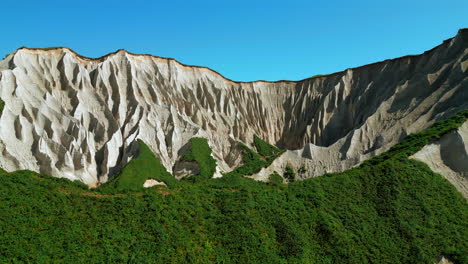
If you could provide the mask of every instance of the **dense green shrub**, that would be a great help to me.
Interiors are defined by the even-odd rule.
[[[281,188],[246,178],[237,173],[231,173],[222,178],[209,180],[194,184],[182,182],[175,188],[153,188],[124,193],[103,193],[96,190],[89,190],[82,184],[26,171],[0,174],[0,263],[189,263],[434,263],[437,257],[443,255],[458,263],[468,263],[468,206],[466,201],[447,180],[431,171],[425,164],[406,158],[409,148],[412,152],[419,147],[421,136],[417,134],[401,142],[402,146],[375,158],[374,162],[344,172],[290,183]],[[467,118],[457,123],[447,122],[435,125],[439,137]],[[421,135],[433,134],[425,131]]]
[[[258,172],[263,168],[268,166],[269,164],[264,158],[254,151],[245,145],[241,143],[239,143],[240,148],[241,146],[242,156],[242,165],[236,168],[232,171],[226,174],[236,174],[245,176],[247,175],[251,175]]]
[[[286,166],[285,170],[283,175],[285,179],[286,179],[290,182],[292,182],[296,180],[296,174],[291,166],[287,165],[289,166]]]
[[[242,152],[242,165],[238,167],[228,174],[235,174],[247,176],[257,173],[263,168],[267,167],[279,156],[285,151],[278,148],[267,143],[258,137],[259,136],[254,135],[254,145],[258,152],[258,153],[251,149],[243,143],[238,143],[241,148]]]
[[[433,263],[437,256],[443,255],[458,259],[459,263],[467,263],[467,203],[446,180],[430,171],[424,164],[411,160],[387,160],[373,167],[357,168],[343,173],[291,183],[284,189],[278,189],[253,180],[233,175],[196,184],[183,184],[181,188],[163,190],[152,188],[139,192],[123,194],[100,194],[70,182],[60,181],[29,172],[17,172],[0,175],[0,262],[67,263],[91,262],[96,263],[219,263],[280,263],[284,262],[303,263]]]
[[[281,152],[282,151],[278,148],[267,143],[256,135],[254,135],[254,139],[253,143],[259,155],[266,157],[272,156]]]
[[[157,159],[147,145],[142,141],[138,139],[139,148],[137,156],[128,163],[117,176],[112,179],[102,187],[99,190],[103,192],[113,192],[117,191],[121,192],[128,191],[137,191],[143,189],[143,185],[146,180],[151,178],[165,183],[171,187],[177,185],[177,180],[167,171],[158,158]]]
[[[268,183],[269,185],[278,186],[282,184],[283,184],[283,177],[281,177],[275,170],[269,177]]]
[[[216,171],[216,160],[212,156],[212,151],[210,147],[206,138],[199,138],[195,137],[190,140],[190,149],[182,155],[182,159],[188,161],[193,161],[197,163],[200,169],[200,173],[199,178],[203,179],[207,179],[211,178]]]

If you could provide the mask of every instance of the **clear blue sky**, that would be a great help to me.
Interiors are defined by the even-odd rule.
[[[0,7],[0,56],[13,52],[20,46],[35,47],[66,46],[85,56],[98,57],[121,48],[136,53],[148,53],[165,57],[172,57],[184,63],[209,67],[232,79],[241,81],[286,79],[297,80],[317,74],[329,73],[403,55],[420,53],[439,44],[444,40],[454,36],[459,28],[468,27],[468,0],[383,0],[365,1],[359,0],[333,1],[329,0],[287,1],[222,0],[212,1],[195,0],[149,1],[103,1],[99,0],[53,1],[40,1],[2,0]]]

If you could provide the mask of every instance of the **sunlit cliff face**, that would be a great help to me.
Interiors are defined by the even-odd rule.
[[[326,172],[341,171],[387,149],[410,133],[420,131],[435,122],[468,107],[468,30],[461,30],[456,37],[421,55],[404,57],[385,61],[320,77],[294,82],[290,81],[241,83],[228,80],[210,69],[184,65],[174,60],[146,55],[135,55],[122,50],[98,59],[83,58],[67,48],[39,49],[23,48],[7,56],[0,64],[0,97],[6,104],[0,120],[0,166],[8,170],[28,169],[55,176],[79,180],[91,186],[96,186],[113,176],[134,156],[137,146],[136,139],[142,139],[170,172],[180,158],[181,150],[193,136],[206,137],[221,171],[229,171],[241,162],[238,141],[251,144],[254,133],[270,143],[289,150],[274,162],[270,170],[279,170],[288,164],[307,168],[307,173],[300,177],[318,176]],[[253,177],[263,180],[270,171],[265,170]]]

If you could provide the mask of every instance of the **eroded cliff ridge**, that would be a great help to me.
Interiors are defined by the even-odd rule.
[[[455,37],[420,55],[402,57],[301,81],[255,82],[234,82],[207,68],[184,65],[172,59],[132,54],[123,50],[95,59],[83,57],[66,48],[37,49],[21,48],[0,61],[0,97],[5,103],[0,122],[0,166],[8,171],[27,169],[59,177],[78,179],[91,186],[96,186],[114,176],[133,157],[137,147],[137,139],[144,141],[170,173],[180,158],[181,152],[192,137],[206,137],[221,172],[229,171],[241,162],[238,141],[250,145],[255,135],[287,151],[270,166],[252,177],[263,180],[274,170],[281,171],[286,165],[304,169],[300,177],[313,177],[328,172],[342,171],[386,150],[410,133],[417,132],[440,120],[468,107],[468,29],[461,29]]]

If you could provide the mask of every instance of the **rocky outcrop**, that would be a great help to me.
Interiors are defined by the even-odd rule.
[[[426,146],[411,157],[417,160],[419,160],[427,164],[433,171],[438,173],[450,181],[463,196],[468,199],[468,122],[466,122],[457,130],[445,135],[438,141],[432,144]]]
[[[83,57],[66,48],[38,49],[21,48],[0,62],[0,97],[6,104],[0,120],[0,166],[7,170],[28,169],[55,176],[81,180],[91,186],[99,185],[115,175],[133,156],[136,139],[141,139],[148,145],[170,172],[179,158],[179,150],[194,136],[207,138],[221,171],[228,171],[238,165],[241,159],[237,142],[252,143],[254,133],[270,143],[289,150],[273,165],[279,168],[290,162],[306,167],[308,172],[301,177],[310,177],[346,169],[389,148],[408,134],[425,128],[437,121],[468,107],[468,30],[460,30],[456,37],[421,55],[398,58],[315,78],[300,81],[256,82],[245,83],[232,81],[207,68],[184,65],[174,60],[147,55],[137,55],[121,50],[97,59]],[[263,178],[261,173],[256,178]]]
[[[156,186],[167,186],[164,182],[158,181],[154,179],[150,179],[152,178],[148,179],[144,182],[143,187],[146,188],[150,188]]]
[[[173,175],[178,179],[179,179],[192,175],[198,175],[200,172],[200,168],[198,164],[194,161],[188,161],[180,160],[178,161],[177,161],[173,169]]]

